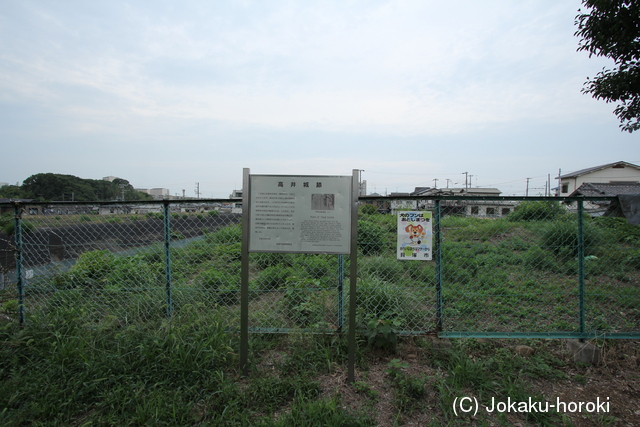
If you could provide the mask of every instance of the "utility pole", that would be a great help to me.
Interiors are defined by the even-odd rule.
[[[526,178],[526,191],[525,196],[528,196],[529,186],[529,182],[531,178]]]
[[[198,199],[200,198],[199,182],[196,182],[196,188],[195,192]]]
[[[434,182],[434,188],[438,189],[437,188],[437,183],[438,179],[437,178],[433,180]]]
[[[451,180],[452,179],[446,179],[447,184],[446,185],[447,190],[449,188],[449,184]]]
[[[465,190],[468,189],[468,172],[464,172],[461,174],[465,174]]]

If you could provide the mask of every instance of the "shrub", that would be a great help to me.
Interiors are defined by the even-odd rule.
[[[640,249],[633,249],[635,250],[630,250],[626,255],[624,259],[623,265],[628,268],[640,269]]]
[[[170,235],[171,240],[180,240],[185,239],[185,236],[180,233],[176,231],[172,231],[171,230]]]
[[[198,280],[200,285],[203,290],[211,292],[215,295],[217,303],[227,305],[238,303],[240,294],[240,276],[236,274],[232,274],[227,271],[223,271],[212,268],[204,271]]]
[[[325,291],[320,290],[318,281],[312,281],[308,279],[301,279],[294,277],[290,277],[286,283],[286,291],[280,303],[281,306],[287,317],[303,327],[314,326],[328,326],[324,321],[326,317],[326,313],[327,309],[325,304],[327,296]]]
[[[360,263],[359,270],[363,277],[375,277],[392,282],[396,282],[402,277],[405,270],[405,264],[410,263],[406,261],[398,261],[398,259],[381,256],[366,258]]]
[[[242,254],[242,243],[239,242],[237,243],[222,245],[217,245],[214,249],[215,256],[224,261],[229,262],[241,260]]]
[[[237,243],[242,241],[242,229],[240,224],[235,224],[220,229],[214,232],[207,235],[206,238],[207,243],[218,243],[222,244],[233,243]]]
[[[261,269],[265,269],[269,267],[281,264],[287,266],[291,265],[291,257],[289,254],[279,253],[260,253],[255,256],[255,263],[257,267]]]
[[[549,224],[542,230],[541,241],[541,246],[559,255],[561,254],[565,255],[569,254],[574,257],[578,255],[578,224],[574,217],[572,220],[557,221]],[[585,255],[592,253],[603,241],[601,232],[592,225],[590,221],[583,222],[583,231],[585,251]]]
[[[15,220],[13,215],[7,214],[0,217],[0,231],[9,236],[13,236],[15,229]],[[32,232],[36,230],[36,226],[32,222],[25,220],[21,220],[21,227],[22,233],[28,233]]]
[[[558,267],[556,261],[552,255],[547,251],[537,246],[533,246],[535,247],[530,247],[527,251],[522,254],[522,258],[523,262],[526,266],[538,269],[544,270],[555,271]]]
[[[114,269],[116,264],[116,256],[109,252],[104,250],[97,250],[83,253],[78,259],[76,263],[65,273],[54,277],[54,283],[58,289],[69,289],[77,287],[87,288],[94,287],[102,288],[105,284],[108,273]]]
[[[336,276],[337,272],[337,263],[333,265],[326,256],[320,255],[303,255],[295,257],[293,265],[299,271],[304,271],[308,277],[315,279],[332,278]]]
[[[200,286],[204,289],[211,290],[215,290],[228,288],[239,287],[240,279],[237,275],[233,275],[227,272],[212,268],[203,272],[198,279]]]
[[[415,262],[405,262],[405,269],[407,270],[409,277],[413,280],[417,282],[416,284],[427,285],[435,283],[435,277],[436,275],[435,266],[433,263]]]
[[[373,205],[369,204],[364,204],[358,207],[358,214],[361,215],[368,215],[377,214],[378,212],[377,208]]]
[[[356,299],[357,303],[359,323],[366,325],[371,319],[381,319],[401,324],[408,327],[417,321],[420,314],[417,309],[419,305],[416,295],[406,288],[375,278],[371,279],[359,279],[358,282]]]
[[[548,220],[554,219],[566,213],[566,211],[558,202],[552,201],[532,201],[528,202],[522,202],[506,217],[512,221],[525,221]]]
[[[286,282],[287,278],[295,276],[295,271],[291,268],[282,268],[279,266],[273,266],[267,268],[261,272],[256,280],[256,282],[260,289],[267,290],[278,288]]]
[[[640,242],[640,225],[631,225],[625,218],[615,217],[603,217],[594,218],[593,223],[599,228],[606,229],[608,233],[612,234],[612,240],[620,242]]]
[[[215,210],[210,210],[209,212],[208,210],[208,215],[212,217],[216,217],[219,216],[219,211]]]
[[[105,284],[105,289],[114,290],[136,290],[149,289],[159,285],[161,276],[159,271],[155,269],[152,265],[142,262],[140,257],[131,257],[129,258],[114,258],[112,267],[106,273],[103,280]]]
[[[381,253],[387,244],[385,237],[386,237],[384,228],[372,222],[364,220],[358,220],[358,231],[357,244],[363,255],[373,255]]]

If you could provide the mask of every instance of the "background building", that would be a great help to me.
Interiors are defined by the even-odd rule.
[[[588,168],[566,174],[560,175],[559,196],[569,196],[586,183],[628,184],[635,184],[640,183],[640,166],[622,161]]]

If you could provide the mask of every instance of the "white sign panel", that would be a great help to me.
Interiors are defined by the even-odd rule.
[[[398,212],[397,231],[397,259],[404,260],[432,260],[432,213],[425,211],[407,211],[405,212]]]
[[[279,252],[330,253],[345,254],[350,253],[351,233],[351,206],[352,176],[302,176],[250,175],[250,223],[249,252]]]

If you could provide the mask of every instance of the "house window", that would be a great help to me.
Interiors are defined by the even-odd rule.
[[[568,193],[569,191],[569,185],[567,184],[562,184],[561,192],[564,193]]]
[[[489,207],[486,210],[486,215],[495,215],[495,208]]]
[[[478,215],[479,213],[479,207],[477,206],[472,206],[471,209],[471,214],[474,215]]]
[[[509,214],[511,210],[510,208],[502,208],[502,215],[504,216]]]

